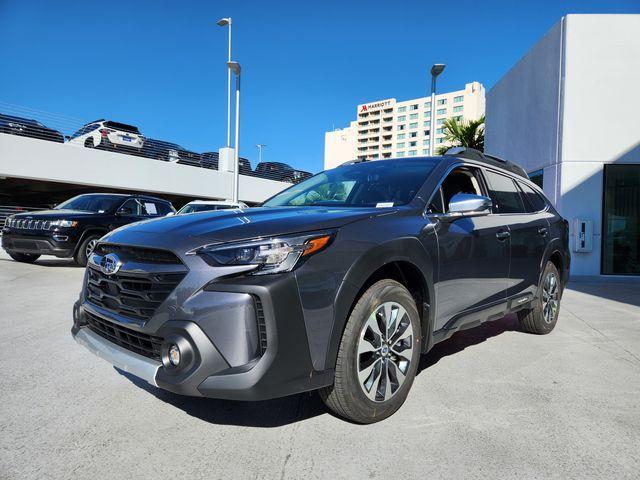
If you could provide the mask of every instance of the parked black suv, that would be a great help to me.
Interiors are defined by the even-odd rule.
[[[274,196],[259,208],[176,216],[132,225],[107,234],[97,245],[89,261],[80,298],[74,308],[73,335],[78,342],[116,366],[163,389],[186,395],[248,400],[266,399],[316,389],[332,411],[357,422],[371,423],[389,416],[404,403],[417,371],[420,355],[458,331],[517,311],[524,330],[542,335],[554,329],[570,264],[567,224],[519,166],[465,149],[442,157],[354,162],[317,175]]]
[[[298,183],[311,177],[313,175],[308,172],[296,169],[286,164],[278,162],[261,162],[256,167],[255,174],[260,177],[283,182],[294,183]]]
[[[64,143],[64,137],[59,131],[49,128],[36,120],[13,116],[0,113],[0,133],[4,133],[9,134],[40,139],[60,143]]]
[[[7,217],[2,233],[2,246],[15,261],[32,263],[42,255],[53,255],[57,257],[73,257],[78,264],[86,265],[87,259],[99,238],[109,231],[124,225],[146,219],[163,216],[175,210],[169,202],[154,197],[139,195],[107,194],[84,194],[70,199],[50,210],[22,213]]]

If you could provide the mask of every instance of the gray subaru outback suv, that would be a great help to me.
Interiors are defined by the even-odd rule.
[[[79,301],[74,305],[72,334],[78,342],[114,365],[162,389],[185,395],[242,400],[262,400],[316,389],[331,411],[356,422],[371,423],[388,417],[404,403],[413,382],[421,355],[458,331],[516,311],[524,330],[542,335],[554,329],[569,270],[568,225],[517,165],[467,149],[439,157],[354,162],[319,174],[274,196],[259,208],[206,212],[139,222],[104,235],[89,260]]]

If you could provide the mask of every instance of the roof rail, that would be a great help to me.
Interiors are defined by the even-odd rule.
[[[507,160],[492,155],[486,154],[476,149],[465,147],[452,147],[445,152],[444,156],[452,156],[474,160],[497,166],[504,168],[525,178],[529,178],[527,174],[523,168],[516,164]]]

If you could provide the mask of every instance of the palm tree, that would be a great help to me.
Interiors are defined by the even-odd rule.
[[[450,147],[461,146],[476,149],[482,151],[484,150],[484,129],[485,117],[483,114],[479,119],[467,121],[463,120],[459,121],[454,118],[450,118],[445,121],[443,125],[443,131],[445,135],[444,140],[452,145],[449,146],[442,146],[437,149],[436,153],[440,155],[444,154]]]

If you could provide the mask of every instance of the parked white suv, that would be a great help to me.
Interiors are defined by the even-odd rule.
[[[101,119],[87,124],[74,133],[69,139],[69,143],[74,144],[81,145],[88,148],[96,148],[112,150],[122,149],[137,152],[141,150],[144,144],[144,138],[140,133],[137,127],[117,122]]]

